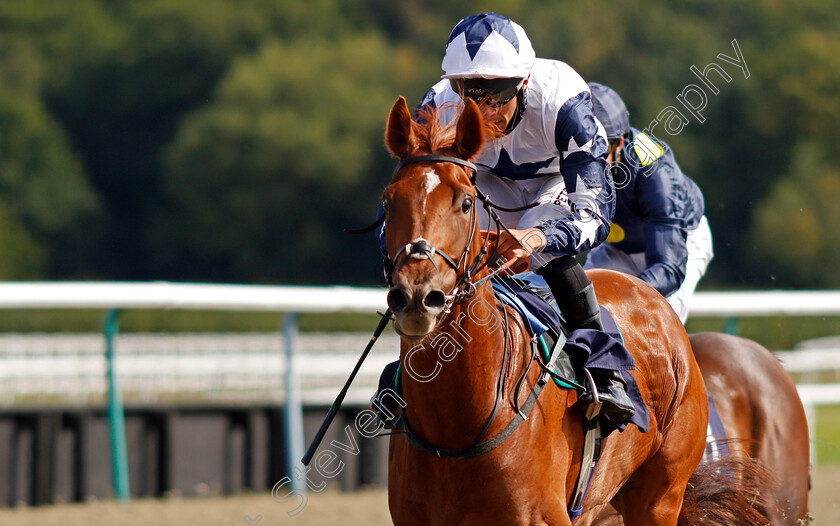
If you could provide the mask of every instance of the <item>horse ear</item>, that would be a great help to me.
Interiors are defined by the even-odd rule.
[[[406,157],[416,150],[417,142],[415,135],[412,128],[412,118],[405,98],[401,95],[395,103],[390,113],[385,134],[385,139],[386,145],[393,156],[401,159]]]
[[[484,142],[484,127],[482,115],[476,103],[471,99],[467,99],[466,103],[457,123],[456,132],[456,137],[453,147],[457,156],[463,159],[468,160],[478,154],[482,147]]]

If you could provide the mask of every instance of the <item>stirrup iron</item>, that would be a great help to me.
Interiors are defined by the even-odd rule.
[[[584,415],[586,419],[591,420],[595,419],[601,412],[603,403],[600,399],[600,395],[593,377],[590,371],[584,367],[584,371],[588,380],[591,391],[592,391],[593,399],[584,409]]]

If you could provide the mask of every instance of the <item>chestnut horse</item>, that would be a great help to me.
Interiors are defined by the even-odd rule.
[[[735,336],[718,333],[697,333],[689,336],[693,351],[727,434],[728,446],[732,455],[757,459],[778,478],[778,487],[768,495],[769,505],[764,511],[774,526],[786,526],[806,523],[809,482],[809,434],[804,410],[794,383],[775,356],[756,342]]]
[[[514,406],[525,412],[542,370],[531,365],[530,339],[517,312],[497,301],[488,282],[476,209],[482,196],[472,183],[473,167],[468,161],[478,154],[488,133],[477,105],[468,99],[453,125],[441,126],[436,112],[414,122],[404,98],[400,97],[392,108],[386,130],[386,147],[401,161],[384,193],[386,246],[391,263],[389,306],[394,314],[394,328],[401,338],[403,418],[406,433],[391,436],[389,454],[389,508],[396,525],[571,525],[567,507],[580,471],[584,438],[582,416],[576,405],[578,393],[548,384],[523,422]],[[680,516],[687,484],[703,454],[708,414],[705,386],[682,324],[665,299],[641,280],[616,272],[595,269],[589,273],[601,303],[612,313],[636,362],[633,374],[650,412],[650,432],[642,433],[635,425],[606,437],[577,524],[591,524],[606,506],[615,506],[627,526],[693,524],[691,516]]]
[[[726,433],[725,443],[730,454],[737,458],[754,459],[772,472],[776,479],[775,484],[766,486],[762,501],[755,506],[765,515],[773,526],[795,526],[808,524],[809,458],[809,434],[804,410],[793,381],[776,358],[765,348],[754,341],[731,335],[707,332],[689,335],[693,351]],[[605,511],[599,518],[598,525],[617,526],[623,523],[614,511]],[[702,474],[711,470],[702,464],[691,481],[695,487],[702,484]]]

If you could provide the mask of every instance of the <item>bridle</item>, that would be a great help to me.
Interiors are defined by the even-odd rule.
[[[440,269],[434,259],[435,254],[439,255],[456,273],[460,272],[452,291],[445,298],[445,312],[449,312],[453,303],[458,303],[472,296],[477,289],[477,285],[472,282],[472,277],[482,268],[487,265],[482,263],[487,252],[487,239],[469,265],[465,262],[469,259],[475,233],[477,228],[478,215],[474,204],[471,208],[469,235],[463,250],[457,261],[442,250],[430,244],[423,237],[413,240],[398,250],[394,257],[386,262],[386,278],[390,287],[392,283],[392,276],[398,272],[409,259],[429,259],[440,273]],[[423,162],[446,162],[464,166],[470,170],[470,180],[476,190],[474,183],[478,168],[471,162],[455,157],[440,155],[421,155],[404,159],[396,167],[392,175],[395,176],[406,165]]]
[[[508,311],[503,308],[504,320],[504,353],[501,370],[497,382],[495,404],[483,429],[469,446],[455,450],[436,447],[422,440],[412,429],[405,414],[400,418],[399,429],[411,446],[438,456],[459,459],[472,458],[491,451],[506,441],[527,418],[549,378],[556,374],[550,366],[540,360],[535,338],[531,340],[531,351],[527,368],[517,383],[514,395],[515,416],[504,429],[491,438],[485,439],[498,413],[505,387],[510,352]],[[472,206],[470,233],[465,246],[457,261],[443,251],[420,238],[406,244],[398,250],[394,257],[388,260],[387,278],[390,286],[392,275],[400,270],[410,258],[429,259],[438,271],[441,271],[433,258],[437,254],[458,273],[464,267],[451,293],[446,298],[444,312],[449,313],[452,305],[470,297],[494,276],[507,268],[502,267],[490,272],[483,278],[473,281],[474,276],[488,265],[487,248],[489,236],[484,241],[481,248],[467,267],[473,239],[478,229],[476,207]],[[535,203],[516,208],[507,208],[494,204],[476,185],[477,168],[473,163],[456,157],[440,155],[420,155],[406,158],[399,163],[393,173],[394,177],[405,165],[422,162],[447,162],[466,167],[470,170],[470,180],[478,198],[496,225],[497,237],[501,228],[510,233],[497,214],[496,209],[511,212],[526,210],[539,204]],[[518,403],[520,390],[535,358],[543,370],[540,374],[524,404],[520,407]],[[386,220],[384,215],[378,222],[364,230],[371,230]],[[549,365],[556,356],[552,355],[548,360]],[[523,320],[529,327],[529,321]]]
[[[444,312],[450,312],[451,306],[473,296],[478,288],[486,283],[495,275],[507,269],[500,267],[483,278],[473,281],[473,277],[488,265],[487,250],[489,235],[484,241],[480,249],[469,265],[465,264],[469,259],[474,236],[477,230],[478,215],[474,204],[471,209],[469,234],[464,248],[457,261],[446,253],[422,238],[415,239],[399,249],[392,259],[386,259],[386,277],[389,287],[392,283],[392,276],[398,272],[409,259],[429,259],[438,271],[441,271],[433,257],[438,255],[457,272],[461,272],[450,294],[446,295]],[[419,155],[403,159],[395,168],[392,174],[392,179],[406,165],[423,162],[442,162],[451,163],[466,167],[470,170],[469,178],[478,199],[482,204],[495,224],[497,233],[502,229],[509,232],[508,228],[503,224],[496,211],[497,209],[508,212],[522,211],[537,206],[536,202],[522,207],[508,208],[497,205],[476,186],[477,168],[475,164],[457,157],[441,155]],[[371,229],[386,219],[384,215]]]

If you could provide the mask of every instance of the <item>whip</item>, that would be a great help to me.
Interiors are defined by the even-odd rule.
[[[378,338],[384,330],[391,318],[391,312],[388,308],[382,316],[382,317],[365,349],[361,355],[350,376],[330,408],[324,420],[301,461],[304,466],[308,466],[310,462],[342,404],[349,388],[364,361]]]

